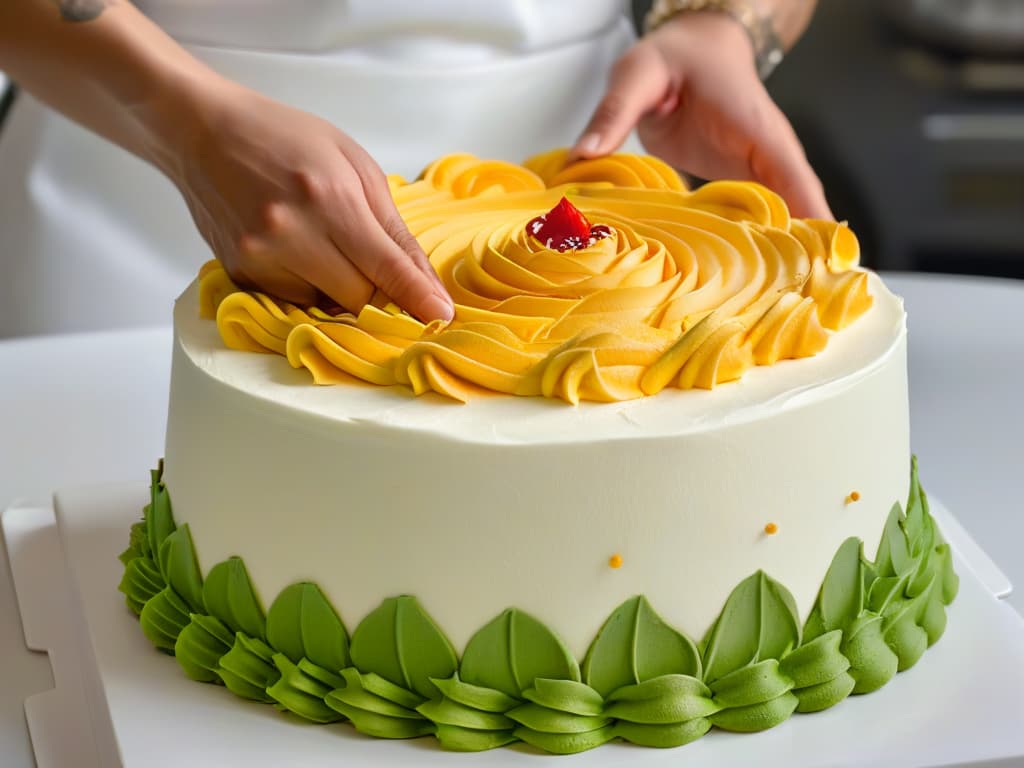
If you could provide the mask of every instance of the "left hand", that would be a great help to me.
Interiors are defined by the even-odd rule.
[[[705,179],[728,178],[758,181],[782,195],[794,216],[833,219],[820,181],[811,167],[790,123],[766,91],[756,72],[751,42],[741,25],[724,13],[714,12],[681,13],[640,40],[616,62],[604,97],[572,152],[575,157],[595,157],[615,151],[635,126],[645,149],[677,168]]]

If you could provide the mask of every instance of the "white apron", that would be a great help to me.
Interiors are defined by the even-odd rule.
[[[603,90],[609,68],[633,37],[621,0],[430,0],[291,0],[151,0],[138,4],[155,21],[216,70],[271,97],[322,116],[359,141],[387,172],[414,177],[429,160],[459,150],[513,161],[575,141]],[[173,301],[210,255],[176,189],[152,167],[56,115],[22,93],[0,138],[0,337],[170,323]]]

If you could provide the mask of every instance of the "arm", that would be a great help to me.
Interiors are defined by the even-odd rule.
[[[321,119],[278,103],[224,79],[189,54],[125,0],[5,0],[0,5],[0,67],[28,91],[77,122],[156,166],[179,188],[202,235],[235,280],[301,304],[314,304],[322,293],[350,311],[358,311],[379,290],[421,319],[451,318],[451,302],[414,238],[408,233],[391,200],[384,175],[370,157],[351,138]]]
[[[159,167],[166,173],[172,172],[172,156],[163,149],[173,138],[167,119],[173,92],[211,74],[129,4],[120,0],[8,0],[0,5],[0,66],[26,90],[75,121]]]
[[[577,156],[592,157],[614,151],[635,127],[647,150],[677,167],[702,178],[753,179],[780,193],[796,216],[832,218],[820,184],[790,124],[769,96],[758,75],[752,35],[733,15],[716,9],[682,11],[666,18],[619,59],[611,73],[606,94],[573,150]],[[791,48],[809,24],[816,3],[811,0],[757,0],[753,3],[736,3],[737,7],[753,6],[771,25],[785,49]]]

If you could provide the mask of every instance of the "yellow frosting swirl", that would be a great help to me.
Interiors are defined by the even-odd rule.
[[[456,310],[453,322],[424,324],[390,306],[334,315],[237,288],[217,263],[206,264],[200,274],[201,313],[215,320],[229,348],[283,354],[294,368],[307,368],[317,384],[340,384],[357,379],[377,385],[404,384],[417,394],[432,391],[460,401],[485,391],[514,395],[556,397],[569,402],[626,400],[654,394],[666,387],[707,388],[740,378],[749,367],[814,355],[826,347],[829,333],[843,328],[871,307],[866,272],[857,268],[859,248],[855,235],[841,222],[793,219],[779,196],[757,183],[721,181],[688,192],[676,172],[655,158],[624,154],[567,164],[566,150],[555,150],[518,165],[461,154],[440,158],[411,184],[392,176],[388,182],[399,210],[454,299]],[[527,233],[527,222],[555,206],[564,195],[594,223],[609,226],[611,235],[585,248],[561,252],[546,247]]]

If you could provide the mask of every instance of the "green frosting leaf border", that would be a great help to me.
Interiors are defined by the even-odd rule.
[[[760,570],[738,583],[699,645],[664,622],[641,594],[627,600],[612,611],[580,664],[551,630],[524,612],[509,607],[475,633],[460,660],[445,635],[413,596],[388,597],[349,634],[338,613],[315,583],[301,582],[287,586],[265,612],[240,557],[214,564],[203,581],[188,525],[176,526],[161,463],[151,473],[151,497],[141,521],[131,526],[128,547],[119,557],[125,569],[119,588],[155,648],[176,657],[185,674],[196,681],[221,684],[242,698],[268,703],[317,724],[348,720],[361,732],[384,738],[410,738],[432,734],[445,750],[478,751],[520,742],[557,755],[585,751],[617,738],[650,747],[674,747],[696,740],[713,727],[744,733],[772,728],[796,713],[822,711],[850,695],[872,692],[915,663],[945,631],[947,607],[957,595],[959,580],[952,567],[952,554],[932,518],[913,457],[906,513],[897,501],[890,510],[874,561],[865,559],[862,541],[852,536],[836,552],[809,617],[801,627],[793,598],[785,587]]]

